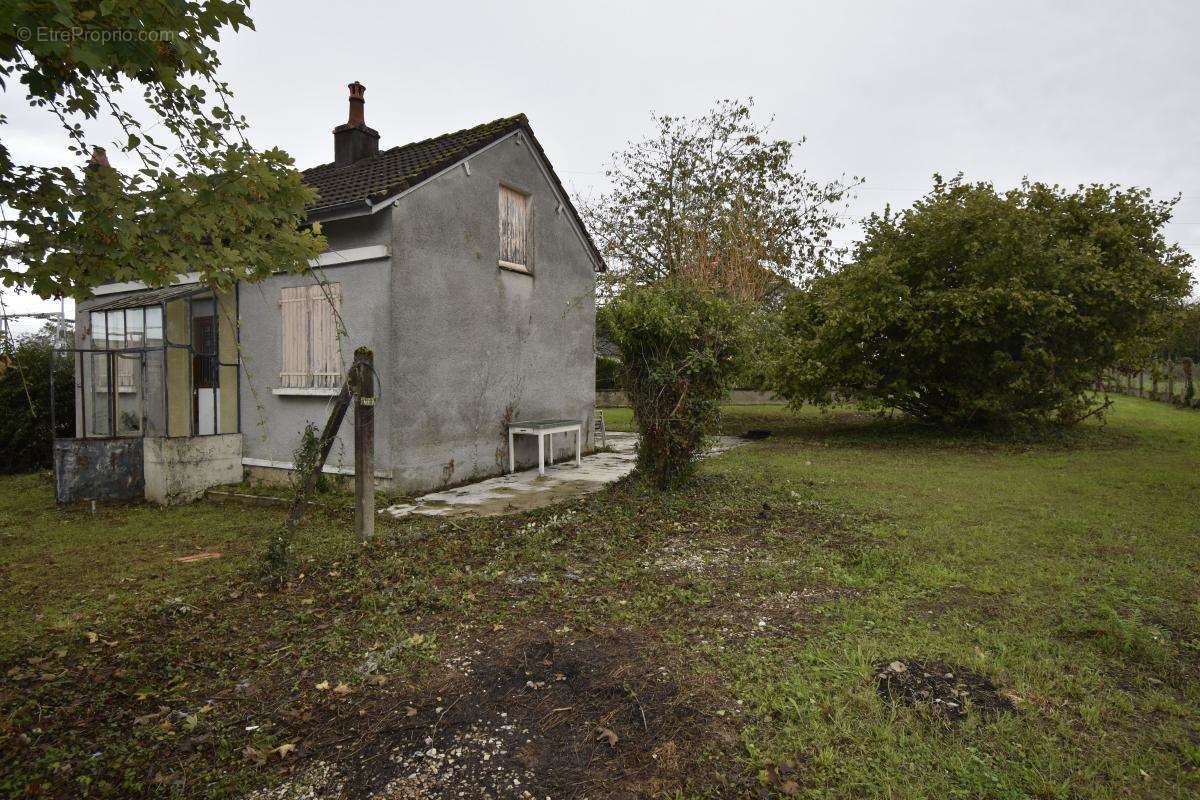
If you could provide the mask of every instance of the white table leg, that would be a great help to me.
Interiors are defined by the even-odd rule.
[[[509,475],[515,471],[514,435],[509,429],[508,436]]]
[[[581,467],[581,433],[582,429],[581,427],[576,430],[576,466]]]
[[[544,457],[545,453],[544,441],[544,435],[540,434],[537,435],[538,441],[538,465],[539,475],[544,475],[545,473]]]

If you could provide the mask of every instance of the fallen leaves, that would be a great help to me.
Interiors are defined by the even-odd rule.
[[[760,783],[765,787],[770,787],[786,796],[794,796],[800,793],[799,784],[790,777],[795,771],[794,766],[787,762],[783,762],[777,765],[768,764],[759,774]]]
[[[618,735],[610,729],[599,725],[596,730],[596,741],[606,741],[610,747],[615,747],[619,739]]]
[[[156,720],[169,713],[170,709],[165,706],[159,706],[158,711],[140,716],[134,719],[134,725],[137,726],[145,725]]]
[[[268,754],[267,753],[252,746],[248,745],[243,749],[243,760],[249,763],[253,763],[257,766],[261,766],[267,763]]]
[[[342,696],[349,695],[352,691],[350,686],[344,682],[340,682],[333,686],[330,681],[327,679],[315,684],[314,688],[319,691],[329,691],[332,687],[332,693]]]
[[[279,760],[283,760],[297,752],[297,742],[288,742],[267,750],[262,749],[247,745],[243,751],[243,760],[256,766],[264,766],[273,754]]]

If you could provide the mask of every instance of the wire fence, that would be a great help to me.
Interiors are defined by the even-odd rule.
[[[1195,385],[1195,368],[1191,362],[1168,360],[1151,362],[1138,371],[1130,371],[1106,374],[1102,379],[1104,391],[1200,409],[1200,402]]]

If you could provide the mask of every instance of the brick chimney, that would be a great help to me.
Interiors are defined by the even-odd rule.
[[[334,129],[335,149],[335,164],[339,166],[350,164],[378,152],[379,133],[365,124],[364,109],[365,86],[356,81],[348,85],[349,93],[349,110],[348,121]]]

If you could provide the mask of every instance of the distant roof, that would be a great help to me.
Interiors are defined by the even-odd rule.
[[[319,199],[307,209],[310,216],[320,217],[321,213],[358,204],[369,206],[416,185],[517,130],[522,130],[549,168],[549,173],[567,208],[580,228],[589,248],[603,271],[606,264],[529,125],[527,117],[522,113],[421,141],[395,147],[344,165],[329,163],[302,171],[304,181],[319,192]]]

